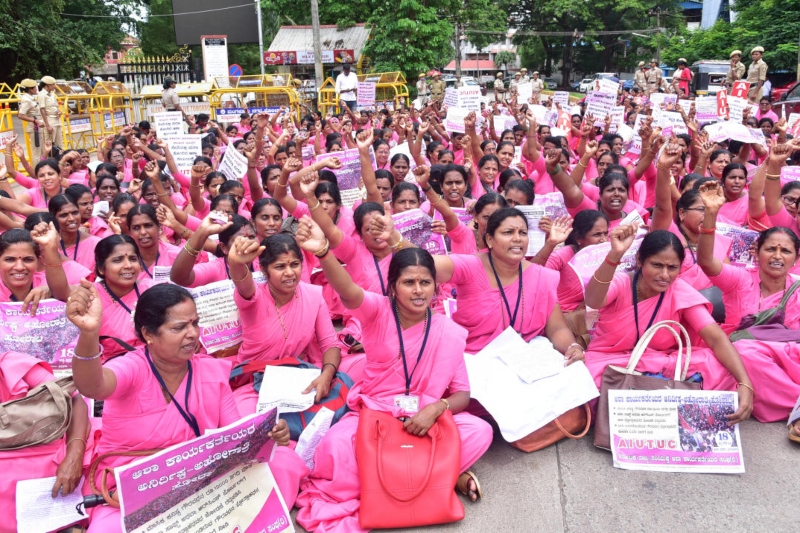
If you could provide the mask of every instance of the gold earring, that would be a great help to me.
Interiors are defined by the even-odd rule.
[[[152,340],[148,340],[147,343],[149,345],[153,344],[152,343]]]

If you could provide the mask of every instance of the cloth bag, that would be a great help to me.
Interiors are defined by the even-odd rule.
[[[387,413],[364,408],[360,410],[356,441],[356,455],[361,486],[361,501],[358,524],[365,529],[401,528],[434,525],[462,520],[466,512],[455,491],[460,465],[460,436],[449,409],[442,414],[423,437],[412,435],[405,430],[401,421]]]
[[[594,437],[594,446],[610,450],[610,427],[608,399],[609,390],[655,390],[666,389],[699,390],[703,387],[700,383],[685,381],[691,357],[691,341],[685,328],[677,321],[665,320],[655,324],[644,333],[634,348],[626,369],[609,364],[603,373]],[[678,343],[676,366],[674,376],[678,379],[665,379],[644,375],[634,370],[655,334],[661,329],[665,329],[673,334]]]
[[[72,419],[72,396],[76,389],[72,377],[68,377],[44,383],[28,391],[25,397],[0,404],[0,450],[15,450],[52,442],[61,437],[66,431]]]
[[[537,451],[566,438],[575,440],[583,438],[588,432],[591,426],[591,412],[588,403],[569,410],[544,426],[521,439],[510,443],[514,447],[528,453]]]
[[[785,315],[785,309],[789,299],[800,286],[800,281],[796,281],[786,290],[778,306],[760,311],[759,313],[744,316],[736,330],[729,335],[732,342],[745,339],[779,342],[800,342],[800,330],[790,330],[784,325]]]
[[[343,372],[337,371],[331,382],[328,396],[313,405],[303,412],[282,413],[280,418],[286,421],[290,431],[291,440],[297,441],[305,428],[313,419],[320,410],[324,407],[334,412],[334,416],[331,425],[337,422],[350,410],[346,402],[349,391],[354,385],[353,379]],[[232,389],[251,384],[256,392],[260,392],[265,366],[287,366],[308,369],[318,367],[306,361],[293,357],[286,357],[280,359],[265,361],[245,361],[233,368],[230,375]]]

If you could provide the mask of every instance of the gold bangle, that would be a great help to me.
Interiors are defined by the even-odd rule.
[[[584,168],[587,168],[587,165],[583,164],[579,159],[578,161],[578,165]]]
[[[393,251],[397,251],[401,249],[402,248],[403,238],[403,237],[402,234],[398,242],[394,245],[390,245],[390,247]]]
[[[446,407],[445,410],[449,410],[450,409],[450,405],[448,400],[444,398],[441,398],[439,401],[444,403]]]
[[[287,187],[288,185],[288,180],[287,183],[283,183],[283,184],[278,180],[276,184],[276,186],[283,187]]]
[[[315,210],[321,206],[321,202],[318,200],[317,204],[310,208],[310,211],[314,211]]]
[[[743,386],[750,390],[751,390],[754,399],[756,395],[754,388],[752,386],[742,382],[738,383],[739,387]]]
[[[163,192],[165,193],[157,193],[157,196],[160,197],[164,196],[168,196],[171,194],[167,192]]]
[[[769,180],[773,181],[777,181],[781,178],[780,174],[772,174],[766,173],[766,178]]]
[[[195,188],[201,190],[202,190],[203,187],[199,184],[192,184],[191,183],[190,188]]]
[[[44,259],[43,258],[42,263],[45,267],[51,267],[53,268],[62,267],[62,265],[61,263],[57,264],[49,264],[44,261]]]
[[[231,280],[234,282],[239,282],[243,281],[247,278],[250,273],[250,270],[246,268],[246,272],[244,276],[243,277],[239,279],[235,279],[231,277]]]
[[[669,172],[671,172],[671,167],[666,166],[659,163],[656,164],[658,165],[656,165],[658,169],[663,170]]]
[[[192,233],[190,229],[185,227],[184,228],[180,235],[182,239],[187,240],[191,237]],[[187,235],[188,233],[188,237]]]
[[[330,244],[328,239],[326,238],[324,246],[322,247],[316,252],[314,254],[316,257],[321,258],[325,257],[328,253],[330,248]]]
[[[83,442],[84,446],[87,444],[86,440],[82,438],[78,437],[72,437],[74,438],[70,439],[66,442],[66,446],[69,446],[70,443],[77,440]]]
[[[194,257],[198,257],[200,252],[198,250],[194,250],[189,244],[187,241],[184,245],[184,249],[189,255]]]
[[[595,272],[592,277],[595,281],[601,284],[605,284],[606,285],[610,284],[613,279],[608,281],[603,281],[598,278],[597,279],[596,272]]]

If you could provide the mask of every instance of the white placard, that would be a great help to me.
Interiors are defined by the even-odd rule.
[[[719,117],[717,113],[717,101],[716,96],[699,96],[695,101],[696,119],[700,125],[714,123],[719,121]]]
[[[482,97],[480,87],[470,86],[466,86],[457,88],[458,94],[458,107],[459,107],[474,111],[480,111],[480,105]]]
[[[569,92],[565,91],[555,91],[552,98],[554,103],[559,104],[562,108],[566,109],[569,105]]]
[[[202,113],[211,114],[211,107],[209,102],[181,102],[181,109],[188,115],[196,115]],[[162,113],[166,111],[162,104],[148,104],[147,109],[148,114],[151,118],[158,113]]]
[[[189,175],[194,161],[196,157],[202,155],[202,142],[201,135],[193,134],[186,135],[177,135],[169,138],[168,145],[176,165],[182,174]]]
[[[447,109],[447,115],[445,121],[445,126],[446,130],[456,133],[465,133],[465,124],[464,119],[470,112],[470,110],[459,107],[451,107]]]
[[[291,367],[273,366],[267,365],[264,369],[264,373],[259,393],[256,413],[263,413],[277,407],[280,412],[301,412],[314,405],[315,389],[306,394],[302,393],[312,382],[320,376],[320,370],[316,368],[307,369]]]
[[[371,107],[375,105],[376,87],[377,84],[373,82],[358,82],[357,93],[357,106]]]
[[[235,149],[230,141],[219,167],[219,172],[221,172],[229,179],[241,180],[247,174],[248,161],[246,157]]]
[[[604,126],[605,117],[611,113],[616,104],[617,99],[616,94],[605,93],[596,91],[590,93],[586,98],[586,113],[594,115],[595,121],[594,126]]]
[[[164,112],[154,114],[153,118],[155,122],[156,131],[159,138],[169,141],[173,137],[184,135],[183,124],[183,118],[181,112]]]
[[[458,90],[454,87],[446,88],[444,97],[443,104],[448,107],[458,107]]]
[[[531,98],[533,93],[531,81],[525,83],[521,83],[517,85],[517,100],[520,104],[524,103],[528,103],[529,99]]]
[[[229,86],[229,71],[227,41],[227,35],[206,35],[201,37],[202,53],[205,77],[206,80],[210,81],[216,78],[222,78],[217,80],[221,85],[225,87]]]
[[[609,79],[605,78],[598,78],[593,82],[592,87],[592,92],[597,92],[609,94],[616,96],[618,92],[619,88],[619,83]]]
[[[737,122],[742,122],[743,118],[743,113],[744,109],[748,107],[748,103],[747,99],[729,96],[727,100],[729,109],[730,116],[730,120]]]

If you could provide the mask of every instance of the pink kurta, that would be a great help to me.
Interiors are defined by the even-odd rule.
[[[354,386],[348,396],[348,405],[354,410],[332,427],[317,447],[314,470],[303,484],[297,502],[298,508],[297,521],[307,530],[319,532],[364,532],[357,522],[360,504],[360,482],[354,442],[359,419],[358,411],[364,407],[391,413],[396,416],[410,414],[394,406],[394,396],[406,393],[402,362],[397,359],[399,344],[390,298],[365,291],[363,304],[352,312],[364,325],[364,344],[367,356],[363,379]],[[411,394],[418,395],[421,408],[453,393],[470,390],[463,356],[467,332],[442,315],[432,314],[428,341],[410,385]],[[492,428],[484,421],[465,412],[453,415],[461,438],[461,471],[468,469],[488,449],[492,439]],[[424,322],[403,331],[403,340],[408,366],[415,367],[424,336]]]
[[[123,341],[134,347],[144,346],[136,335],[133,322],[133,316],[121,305],[114,300],[101,282],[96,282],[95,286],[100,297],[103,309],[100,336],[114,337]],[[154,284],[151,279],[137,281],[139,295],[134,289],[120,299],[133,313],[140,295]],[[124,354],[127,350],[111,338],[100,341],[104,349],[103,362],[115,356]]]
[[[466,353],[475,354],[506,329],[511,322],[499,289],[491,286],[480,257],[476,255],[450,255],[455,267],[450,283],[456,286],[458,302],[458,309],[453,316],[454,321],[468,330]],[[538,265],[530,264],[523,272],[523,294],[514,328],[527,341],[543,333],[546,324],[557,302],[558,273]],[[503,288],[513,314],[519,292],[517,280]]]
[[[96,454],[165,448],[195,438],[193,430],[180,414],[176,407],[166,402],[161,386],[150,368],[143,351],[139,349],[107,363],[104,367],[114,372],[117,382],[115,391],[105,400],[103,414],[103,432],[96,449]],[[174,395],[196,418],[202,435],[206,430],[219,428],[237,421],[240,417],[228,380],[231,367],[229,362],[198,354],[191,359],[193,374],[188,406],[184,405],[188,376],[188,372]],[[291,507],[301,479],[307,474],[307,468],[293,450],[283,447],[277,449],[270,465],[287,505]],[[92,510],[89,533],[121,532],[120,511],[103,505]],[[131,463],[136,457],[110,457],[101,463],[98,473],[106,467],[114,467]],[[109,475],[109,486],[114,484]]]
[[[637,340],[632,289],[632,277],[627,274],[616,274],[608,290],[606,305],[600,311],[596,326],[596,333],[586,352],[586,365],[599,388],[604,370],[609,365],[626,366]],[[678,277],[667,289],[661,306],[653,320],[653,324],[665,320],[679,321],[687,330],[693,343],[690,364],[687,376],[699,371],[704,379],[703,388],[707,390],[735,390],[737,381],[718,360],[711,349],[698,347],[700,330],[715,323],[710,313],[711,305],[698,292]],[[677,355],[675,338],[667,331],[660,331],[654,336],[635,369],[641,372],[663,373],[666,378],[674,377]],[[638,303],[639,323],[639,334],[643,335],[655,311],[659,297],[655,296]]]
[[[65,436],[52,442],[17,450],[8,450],[0,451],[0,469],[4,473],[0,477],[0,507],[3,511],[4,517],[0,522],[0,533],[14,533],[18,531],[15,511],[17,481],[50,477],[55,476],[58,466],[65,457],[66,447]],[[45,382],[55,379],[47,364],[31,356],[16,352],[0,353],[0,402],[5,402],[25,397],[29,390]],[[23,526],[19,531],[25,531]]]
[[[172,266],[174,263],[182,248],[177,246],[172,245],[159,240],[158,243],[158,254],[156,260],[153,265],[146,267],[142,264],[142,270],[139,276],[138,280],[152,279],[155,271],[154,266]]]
[[[726,202],[720,209],[718,215],[726,222],[741,227],[746,225],[748,221],[748,215],[749,199],[746,193],[742,197],[736,200]]]
[[[681,268],[680,278],[697,290],[702,290],[711,287],[713,284],[698,265],[696,259],[696,251],[693,251],[687,247],[685,250],[685,256]],[[731,248],[732,240],[728,237],[717,233],[715,236],[715,242],[713,254],[715,258],[722,262],[727,259]],[[686,246],[686,240],[676,224],[672,222],[668,230],[679,238],[678,239]]]
[[[584,292],[583,285],[575,270],[569,265],[569,261],[574,257],[576,251],[573,246],[565,246],[551,253],[546,264],[547,268],[560,272],[560,279],[557,290],[557,300],[564,312],[574,311],[578,306],[584,302]]]
[[[320,368],[323,363],[322,354],[330,348],[335,346],[336,334],[320,287],[300,282],[297,286],[296,297],[278,310],[267,284],[256,284],[256,292],[250,300],[245,299],[235,290],[234,299],[239,309],[243,333],[242,344],[235,359],[237,363],[250,360],[273,360],[285,357],[297,357],[307,360]],[[253,388],[251,383],[237,389],[235,395],[241,412],[247,414],[255,412],[258,394]]]
[[[91,271],[95,270],[95,247],[101,238],[78,231],[79,240],[75,245],[68,247],[60,245],[59,250],[70,259],[82,265]]]

